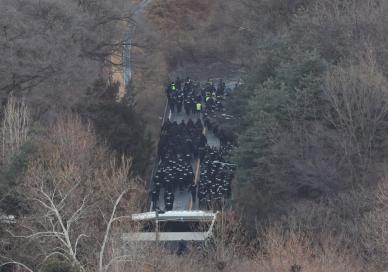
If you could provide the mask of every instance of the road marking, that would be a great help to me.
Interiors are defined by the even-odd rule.
[[[200,159],[199,157],[196,163],[196,169],[195,173],[194,184],[196,185],[198,184],[198,180],[200,173]],[[189,209],[190,210],[192,210],[193,204],[193,202],[191,192],[190,192]],[[207,128],[204,126],[202,133],[206,136],[207,134]]]

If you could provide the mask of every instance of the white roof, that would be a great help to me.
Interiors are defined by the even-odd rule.
[[[215,219],[216,215],[217,214],[212,212],[198,211],[168,211],[163,213],[159,213],[158,220],[161,221],[211,221]],[[148,221],[155,220],[156,218],[156,213],[157,212],[153,211],[152,212],[148,212],[139,214],[133,214],[132,216],[132,220],[137,221]]]
[[[16,219],[14,215],[8,215],[0,214],[0,223],[3,224],[14,224],[16,223]]]
[[[207,237],[208,239],[208,232],[159,232],[159,241],[179,241],[183,240],[186,241],[202,241],[206,240]],[[137,232],[135,233],[126,233],[122,235],[122,239],[127,242],[140,241],[156,241],[156,233],[154,232],[147,232],[141,233]]]

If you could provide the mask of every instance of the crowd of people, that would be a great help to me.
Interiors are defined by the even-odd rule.
[[[176,81],[167,86],[166,90],[169,106],[172,112],[181,113],[183,109],[187,115],[198,115],[202,113],[205,117],[211,113],[222,109],[223,105],[222,101],[225,99],[226,84],[221,79],[216,86],[210,79],[202,89],[201,87],[201,83],[192,81],[189,77],[184,82],[178,77]]]
[[[164,206],[166,210],[172,210],[174,202],[175,194],[177,190],[183,191],[190,187],[193,194],[196,189],[194,177],[195,177],[193,166],[193,162],[199,157],[207,144],[207,140],[203,132],[203,125],[199,117],[195,123],[190,119],[187,123],[183,122],[180,123],[167,121],[163,124],[158,149],[158,153],[159,161],[157,169],[153,179],[153,188],[151,192],[153,205],[155,209],[159,207],[160,194],[163,188],[164,194]]]
[[[171,83],[166,89],[169,107],[172,113],[186,114],[186,121],[177,122],[166,120],[162,127],[158,150],[158,164],[153,179],[151,193],[152,206],[154,210],[161,208],[162,200],[166,211],[173,210],[177,190],[191,193],[192,203],[196,203],[197,199],[200,208],[212,209],[220,207],[223,199],[230,198],[231,190],[231,182],[233,178],[233,165],[227,162],[226,158],[232,146],[226,137],[220,138],[221,147],[209,147],[204,128],[217,132],[215,126],[209,122],[208,116],[223,109],[225,96],[225,84],[221,79],[216,87],[210,80],[202,88],[200,83],[194,82],[188,78],[184,81],[178,78],[175,82]],[[195,175],[195,166],[198,159],[200,163],[200,174],[197,181]]]
[[[198,186],[198,193],[199,207],[207,209],[221,209],[223,205],[223,200],[231,198],[231,183],[234,176],[233,173],[235,166],[224,159],[229,153],[231,146],[222,146],[219,148],[206,146],[204,158],[201,161],[201,167],[200,178]]]

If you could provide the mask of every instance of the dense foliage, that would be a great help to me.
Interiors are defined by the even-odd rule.
[[[140,115],[133,110],[129,105],[123,102],[119,103],[112,101],[105,101],[98,104],[90,105],[87,109],[87,115],[91,121],[93,121],[96,131],[103,141],[105,139],[112,149],[115,150],[120,154],[124,154],[133,157],[133,170],[140,175],[145,175],[150,163],[150,158],[153,146],[150,136],[147,132],[142,119]]]
[[[370,259],[370,253],[365,248],[371,245],[363,223],[371,218],[367,211],[375,208],[376,190],[385,184],[387,144],[386,137],[388,115],[387,58],[385,53],[388,45],[384,40],[387,32],[385,23],[388,6],[385,1],[355,1],[313,1],[294,12],[290,21],[281,31],[261,33],[265,38],[259,40],[255,60],[245,78],[244,83],[230,99],[231,113],[241,120],[236,128],[239,132],[239,147],[235,153],[238,169],[235,200],[249,228],[279,223],[291,230],[296,223],[302,231],[309,231],[340,234],[350,238],[341,238],[342,243],[350,244],[355,253]],[[383,257],[385,247],[377,249],[372,255]],[[386,231],[380,231],[380,239],[386,240]],[[387,230],[387,225],[382,219],[383,229]],[[362,236],[367,240],[361,241]]]

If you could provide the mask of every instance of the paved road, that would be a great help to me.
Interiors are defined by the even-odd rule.
[[[190,119],[191,119],[195,122],[194,123],[197,121],[198,117],[199,116],[193,115],[187,116],[183,109],[181,113],[174,112],[176,113],[172,114],[171,115],[170,121],[173,122],[175,121],[179,123],[183,120],[186,122]],[[219,147],[220,146],[220,142],[219,140],[213,133],[206,130],[205,133],[209,146]],[[201,119],[203,122],[202,118]]]
[[[190,192],[186,189],[182,191],[176,190],[175,195],[173,210],[194,210],[199,209],[197,200],[196,203],[192,203],[192,198]],[[187,116],[183,110],[180,114],[176,112],[171,114],[171,111],[169,115],[171,123],[175,121],[179,123],[183,120],[186,122],[191,118],[195,123],[200,116],[192,115]],[[208,132],[206,128],[204,131],[208,141],[208,144],[211,146],[219,147],[220,143],[219,139],[211,132]],[[199,159],[192,164],[195,174],[195,181],[199,181],[200,166]],[[164,210],[164,190],[161,190],[159,202],[159,205],[162,210]]]
[[[177,190],[175,193],[175,197],[173,206],[173,210],[199,210],[198,201],[195,203],[192,202],[192,198],[190,192],[186,190],[182,191]],[[186,115],[185,110],[184,112],[183,108],[181,113],[176,113],[178,112],[172,113],[170,110],[166,117],[169,118],[171,122],[175,121],[179,123],[183,120],[186,122],[191,118],[195,123],[200,116],[194,115]],[[207,139],[209,146],[216,147],[220,147],[220,142],[218,138],[210,131],[205,128],[204,133]],[[199,183],[200,167],[200,163],[198,159],[197,161],[193,162],[193,167],[195,174],[195,181]],[[162,189],[160,193],[159,206],[164,211],[164,190]],[[236,85],[237,81],[226,82],[226,89],[233,90]]]

